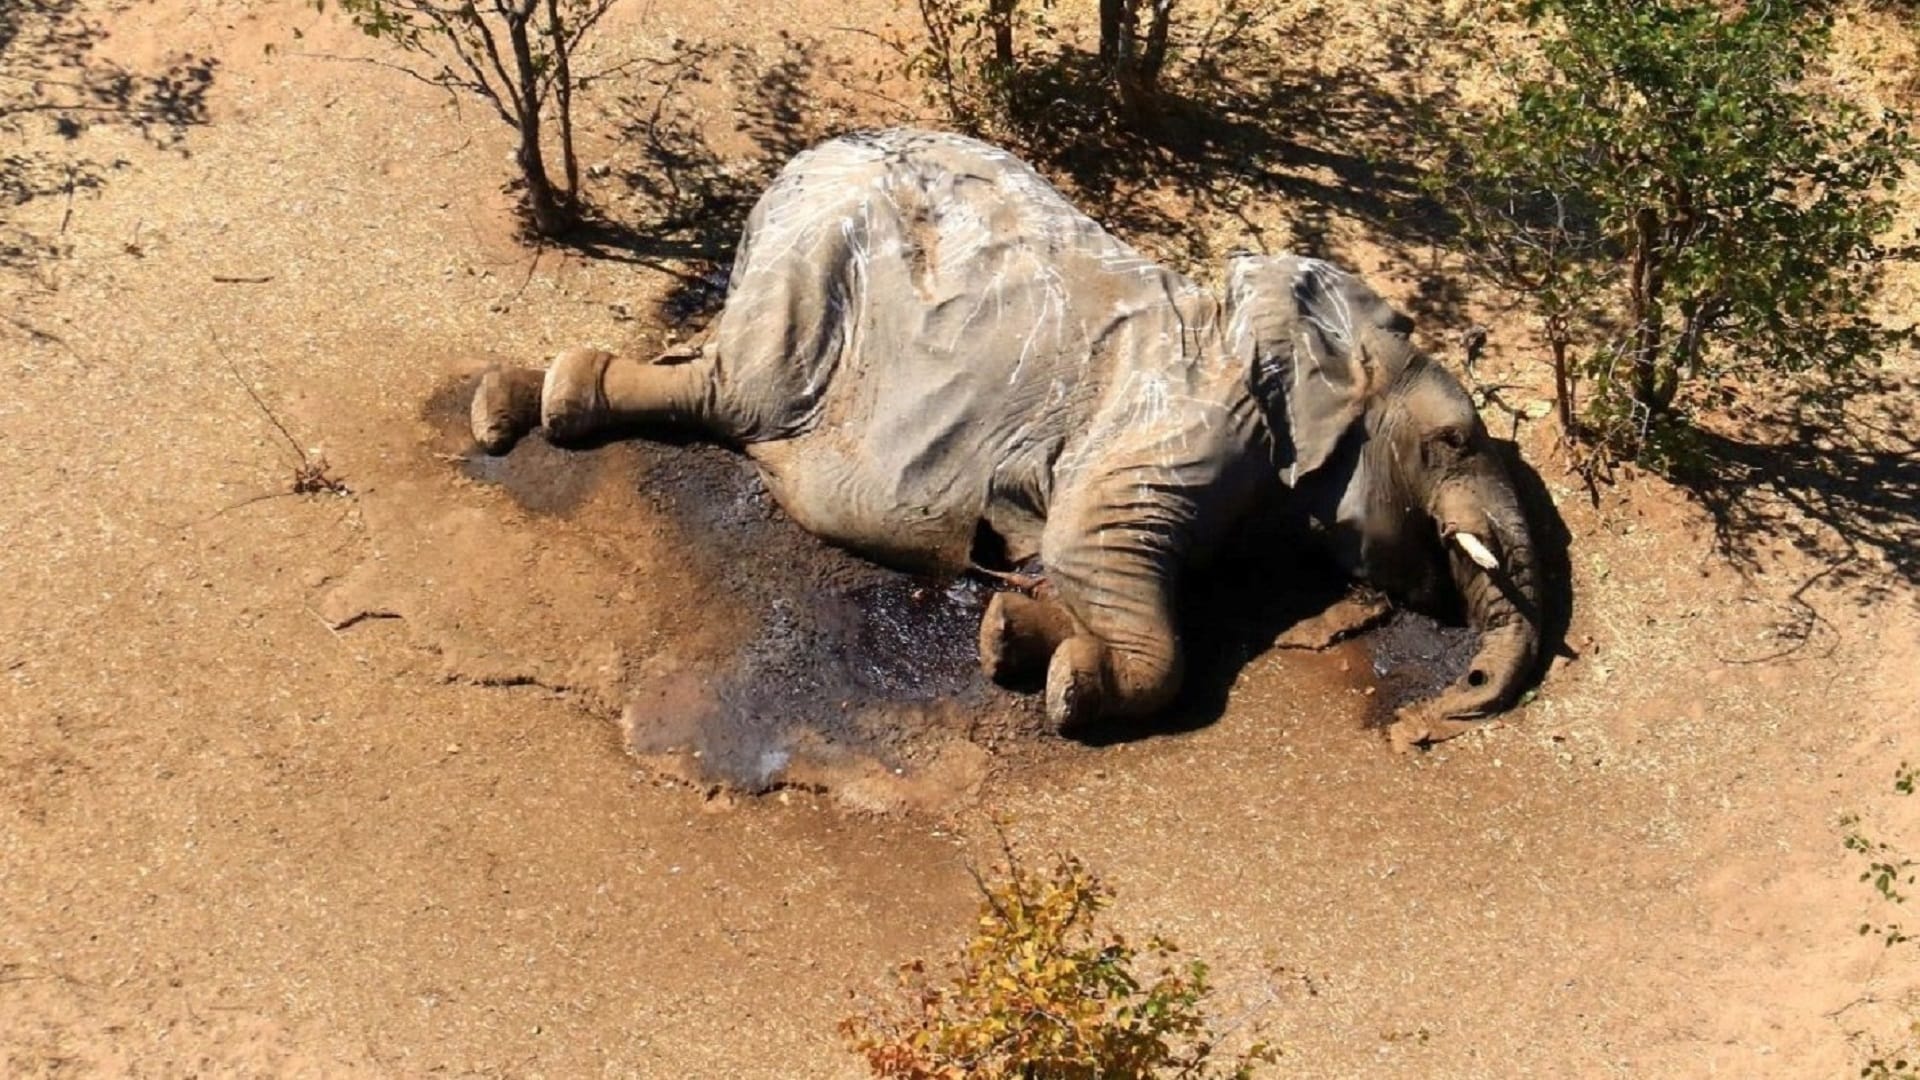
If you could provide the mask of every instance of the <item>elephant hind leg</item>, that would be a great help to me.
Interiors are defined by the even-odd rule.
[[[545,371],[497,368],[484,374],[475,394],[470,417],[474,438],[489,453],[501,453],[537,425],[557,442],[582,442],[636,428],[663,427],[715,435],[728,435],[717,411],[712,359],[702,354],[685,363],[651,362],[588,348],[575,348],[560,353]]]
[[[502,454],[509,450],[519,438],[540,424],[541,387],[544,373],[538,370],[494,367],[483,374],[470,405],[470,424],[473,437],[483,450],[490,454]]]

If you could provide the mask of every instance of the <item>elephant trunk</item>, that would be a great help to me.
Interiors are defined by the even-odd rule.
[[[1418,726],[1448,725],[1485,718],[1510,706],[1524,689],[1539,656],[1542,633],[1542,606],[1536,551],[1516,494],[1505,476],[1490,478],[1482,475],[1440,499],[1436,514],[1451,574],[1463,600],[1470,625],[1481,634],[1480,646],[1463,674],[1434,698],[1405,710]],[[1420,741],[1453,733],[1435,730],[1421,735]]]
[[[1459,718],[1481,717],[1509,706],[1523,689],[1538,657],[1541,637],[1540,598],[1533,547],[1521,521],[1516,531],[1499,536],[1496,566],[1486,567],[1458,542],[1450,546],[1449,558],[1454,579],[1464,597],[1469,621],[1481,634],[1481,645],[1455,689],[1464,691],[1451,714]]]

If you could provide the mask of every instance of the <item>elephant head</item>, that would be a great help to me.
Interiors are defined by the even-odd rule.
[[[1461,384],[1410,342],[1411,323],[1358,278],[1321,261],[1295,257],[1239,256],[1230,265],[1227,303],[1232,346],[1249,369],[1251,384],[1271,430],[1281,477],[1344,567],[1399,599],[1431,602],[1450,580],[1482,640],[1466,672],[1434,698],[1401,711],[1415,741],[1452,734],[1460,723],[1508,708],[1533,672],[1541,644],[1541,595],[1535,548],[1515,485]]]

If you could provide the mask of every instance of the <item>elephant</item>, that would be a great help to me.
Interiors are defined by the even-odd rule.
[[[794,156],[749,213],[714,329],[704,343],[650,359],[579,347],[562,352],[543,370],[499,366],[483,374],[471,403],[472,434],[485,452],[503,453],[536,426],[564,445],[636,430],[674,429],[742,449],[781,508],[812,534],[884,564],[931,574],[962,574],[990,549],[1005,570],[1038,560],[1044,588],[996,591],[982,616],[978,646],[988,676],[1043,685],[1047,720],[1061,731],[1163,711],[1182,684],[1181,583],[1193,567],[1263,511],[1287,510],[1350,575],[1395,597],[1450,580],[1480,641],[1465,674],[1431,698],[1400,710],[1398,742],[1442,739],[1510,706],[1534,672],[1542,637],[1534,545],[1515,485],[1462,385],[1411,341],[1412,324],[1353,273],[1301,255],[1235,254],[1227,266],[1224,296],[1146,258],[1098,224],[1012,153],[958,134],[896,129],[839,136]]]

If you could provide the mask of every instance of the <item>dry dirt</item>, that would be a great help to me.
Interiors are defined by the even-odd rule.
[[[1365,645],[1317,655],[1259,650],[1260,612],[1215,646],[1214,695],[1162,728],[1095,746],[1042,735],[1027,704],[956,675],[940,633],[973,598],[924,595],[782,532],[736,461],[714,451],[628,444],[569,454],[532,441],[504,462],[475,462],[458,429],[464,380],[490,360],[529,361],[575,343],[654,349],[702,299],[752,186],[807,137],[910,112],[859,89],[885,50],[836,24],[883,30],[909,17],[886,4],[632,2],[608,21],[597,63],[652,57],[597,86],[581,107],[595,196],[647,239],[590,255],[520,247],[509,235],[505,131],[480,110],[350,56],[387,57],[303,4],[92,0],[47,9],[84,32],[83,64],[179,74],[171,92],[101,106],[69,133],[25,115],[0,136],[44,192],[6,211],[0,316],[0,1057],[5,1075],[858,1076],[834,1022],[902,958],[946,952],[962,936],[999,818],[1023,851],[1077,851],[1118,889],[1117,926],[1169,935],[1213,964],[1227,1022],[1277,1039],[1301,1076],[1841,1076],[1901,1031],[1920,968],[1855,928],[1885,917],[1842,844],[1846,812],[1870,835],[1920,848],[1920,806],[1892,792],[1894,765],[1919,758],[1913,358],[1898,358],[1852,428],[1829,439],[1734,417],[1723,432],[1748,466],[1702,497],[1632,474],[1589,495],[1559,464],[1545,424],[1520,423],[1517,438],[1564,517],[1575,602],[1567,644],[1535,701],[1491,729],[1414,758],[1390,754],[1378,732]],[[1415,25],[1426,7],[1280,4],[1298,36],[1299,133],[1252,196],[1148,185],[1115,205],[1115,226],[1174,258],[1248,242],[1340,257],[1417,312],[1434,349],[1474,319],[1495,328],[1483,375],[1528,384],[1529,326],[1363,193],[1395,176],[1342,151],[1416,71],[1368,51],[1382,25]],[[714,770],[750,780],[770,743],[727,744],[708,722],[764,714],[767,685],[791,686],[806,767],[763,796],[709,785]],[[1862,95],[1908,93],[1912,45],[1892,21],[1851,24]],[[285,495],[301,453],[348,492]],[[1163,207],[1210,194],[1192,233],[1153,229]],[[669,169],[638,151],[649,130],[682,153]],[[1888,310],[1911,308],[1920,273],[1896,278]],[[920,704],[885,706],[908,683],[940,690]]]

